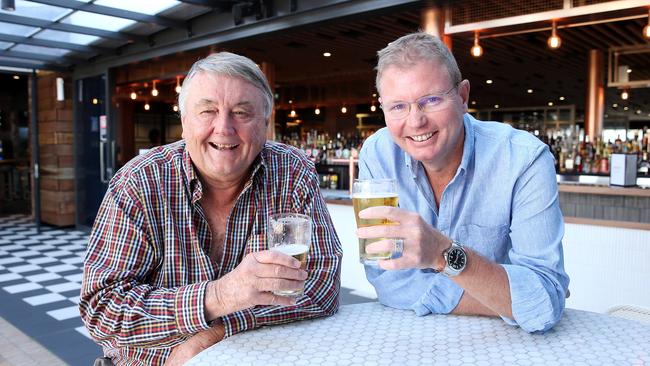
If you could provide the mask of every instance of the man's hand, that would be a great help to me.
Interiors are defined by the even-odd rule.
[[[366,219],[388,219],[398,225],[381,225],[359,228],[357,230],[357,236],[363,238],[402,238],[404,242],[403,254],[400,258],[378,261],[379,266],[383,269],[392,270],[410,268],[430,268],[438,270],[444,267],[443,251],[449,247],[451,240],[423,220],[418,214],[395,207],[382,206],[366,208],[359,213],[360,217]],[[366,247],[366,253],[394,252],[394,243],[393,239],[388,239],[375,242]]]
[[[206,330],[197,333],[183,343],[173,348],[172,352],[165,362],[164,366],[179,366],[184,364],[193,357],[205,349],[222,340],[225,334],[225,327],[220,323]]]
[[[295,299],[281,296],[274,295],[271,291],[293,290],[304,288],[307,272],[300,268],[300,262],[292,257],[275,251],[266,250],[258,252],[249,253],[235,269],[221,278],[208,284],[205,299],[206,319],[211,320],[223,315],[258,305],[282,305],[289,306],[295,304]]]

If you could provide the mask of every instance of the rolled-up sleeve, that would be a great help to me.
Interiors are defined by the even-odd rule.
[[[564,269],[562,243],[564,232],[564,223],[559,204],[559,195],[555,175],[553,158],[544,145],[533,156],[530,164],[519,177],[515,185],[510,232],[512,246],[508,254],[511,264],[502,264],[507,273],[510,285],[513,319],[503,319],[512,324],[516,324],[528,332],[543,331],[548,330],[558,322],[563,312],[569,279]]]

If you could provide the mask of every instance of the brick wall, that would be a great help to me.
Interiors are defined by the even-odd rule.
[[[38,75],[38,130],[40,169],[41,218],[43,222],[57,226],[65,226],[74,225],[75,221],[74,163],[73,148],[72,92],[71,88],[72,82],[71,78],[60,74],[48,73]],[[56,100],[56,77],[64,77],[66,88],[64,101],[60,102]]]

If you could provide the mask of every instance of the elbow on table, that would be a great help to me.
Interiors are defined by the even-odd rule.
[[[564,308],[564,300],[551,306],[548,310],[533,317],[529,317],[525,319],[515,319],[517,324],[524,330],[529,333],[543,333],[553,328],[561,319]]]

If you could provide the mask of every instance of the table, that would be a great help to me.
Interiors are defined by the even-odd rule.
[[[333,317],[263,328],[242,333],[226,339],[205,350],[189,361],[186,365],[234,365],[238,366],[255,365],[461,365],[650,365],[650,326],[630,320],[596,313],[567,309],[561,321],[546,334],[529,334],[518,328],[507,325],[501,319],[484,317],[443,315],[415,316],[413,312],[388,308],[375,302],[343,306]]]

